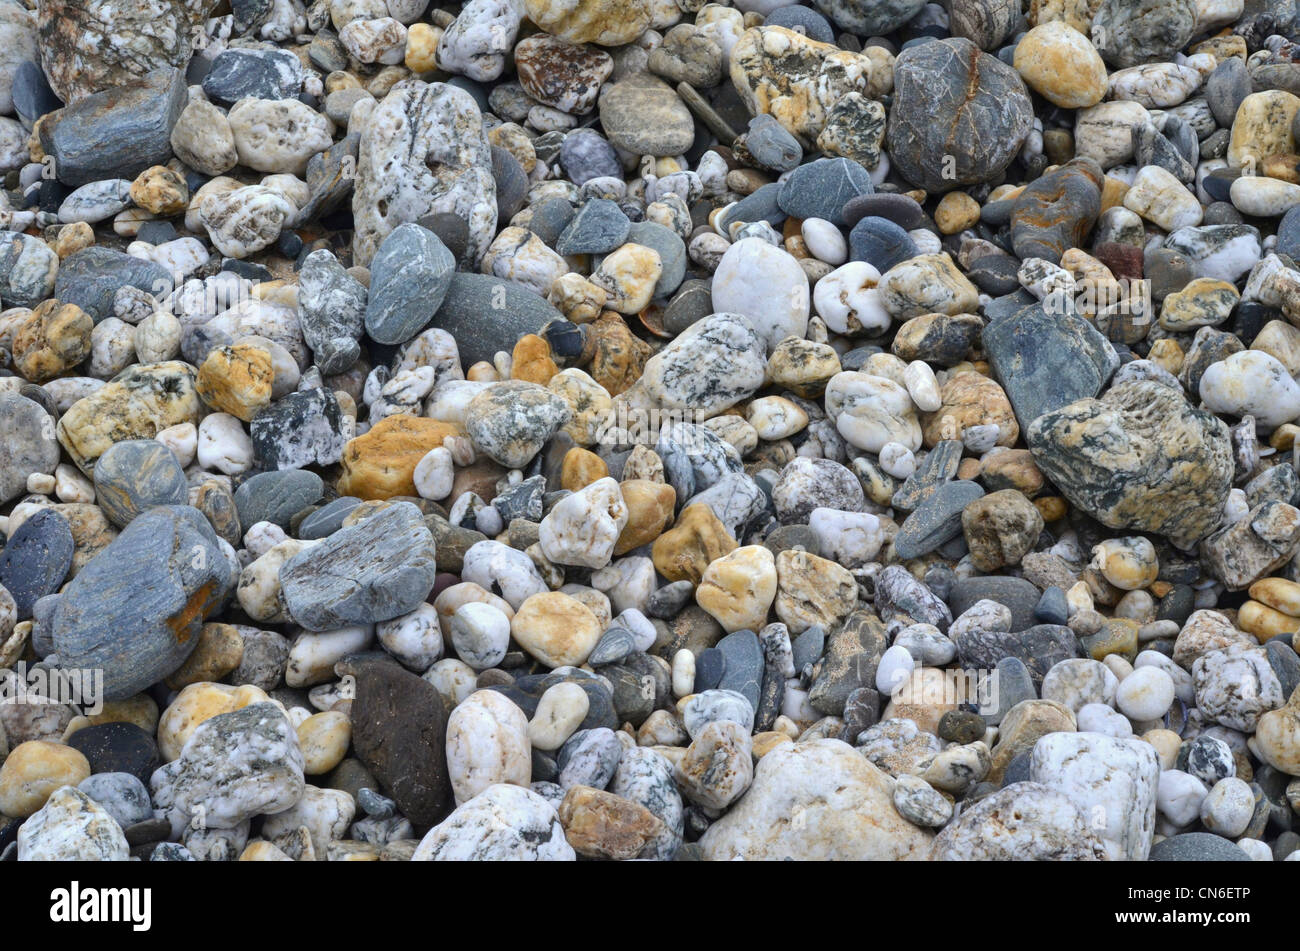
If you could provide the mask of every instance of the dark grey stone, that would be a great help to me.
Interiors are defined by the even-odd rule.
[[[1043,675],[1060,661],[1081,656],[1082,651],[1074,632],[1067,627],[1056,625],[1037,625],[1016,633],[976,631],[964,631],[955,638],[960,663],[965,668],[993,669],[1002,659],[1010,657],[1020,660],[1029,671],[1035,684],[1041,684]]]
[[[314,388],[289,394],[257,413],[250,422],[250,431],[256,460],[265,468],[281,470],[296,469],[314,465],[332,465],[341,459],[345,443],[342,412],[332,391],[321,388]]]
[[[725,658],[724,672],[717,689],[732,690],[744,695],[754,709],[758,710],[764,663],[762,649],[757,636],[753,631],[741,630],[728,635],[720,640],[716,646]]]
[[[241,524],[246,530],[257,522],[268,521],[286,529],[293,515],[320,499],[324,491],[324,484],[318,474],[304,470],[285,470],[260,473],[249,478],[236,489],[234,496]]]
[[[104,246],[92,246],[71,254],[61,262],[55,284],[54,296],[63,303],[74,303],[87,313],[96,324],[114,315],[114,299],[118,289],[128,285],[147,292],[160,300],[166,298],[173,290],[172,277],[166,269],[151,261],[144,260]]]
[[[15,602],[17,620],[22,621],[31,618],[34,605],[41,598],[58,590],[71,567],[74,550],[74,539],[67,519],[56,510],[46,508],[27,518],[0,551],[0,583],[9,593]]]
[[[55,174],[60,182],[73,187],[109,178],[133,178],[151,166],[165,163],[172,155],[170,134],[188,100],[184,72],[165,66],[127,84],[90,95],[63,109],[56,119],[42,123],[40,134],[42,148],[53,160]]]
[[[1251,861],[1250,855],[1230,840],[1215,834],[1200,832],[1193,832],[1172,836],[1152,845],[1148,860],[1153,862],[1168,861],[1204,861],[1211,862],[1234,861]]]
[[[895,550],[900,559],[913,559],[932,551],[962,533],[961,513],[969,503],[984,496],[984,489],[977,483],[965,480],[953,480],[938,486],[904,521],[895,539]]]
[[[604,254],[615,250],[627,241],[631,222],[616,203],[607,199],[592,198],[579,207],[554,245],[556,252],[562,255],[591,254]]]
[[[1012,610],[1012,631],[1020,631],[1034,625],[1034,612],[1040,597],[1039,589],[1026,579],[1007,576],[981,576],[958,579],[949,593],[948,602],[954,617],[959,616],[980,600],[992,600]]]
[[[995,319],[986,326],[982,334],[982,341],[995,374],[1011,402],[1022,430],[1039,417],[1081,399],[1097,397],[1121,363],[1113,346],[1093,325],[1072,313],[1047,314],[1039,302],[1013,314]]]
[[[873,193],[874,189],[869,173],[858,163],[846,157],[818,159],[798,167],[785,178],[778,195],[778,204],[787,215],[802,219],[813,217],[828,220],[837,225],[844,225],[843,208],[848,201],[859,196]]]

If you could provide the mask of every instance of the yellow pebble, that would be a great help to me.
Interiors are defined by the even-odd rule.
[[[948,235],[955,234],[974,226],[980,219],[980,204],[966,192],[954,191],[943,196],[937,206],[935,213],[935,223],[943,234]]]
[[[428,23],[415,23],[408,28],[405,58],[405,66],[414,73],[430,72],[437,69],[436,49],[444,31]]]
[[[1280,577],[1269,577],[1257,581],[1249,587],[1249,593],[1252,598],[1278,611],[1295,618],[1300,618],[1300,584]]]
[[[1238,610],[1237,626],[1242,630],[1252,634],[1262,643],[1279,634],[1294,633],[1300,629],[1300,620],[1283,613],[1257,601],[1250,600],[1244,603]]]

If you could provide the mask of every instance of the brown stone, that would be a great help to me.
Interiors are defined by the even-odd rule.
[[[688,580],[698,585],[708,564],[736,549],[739,545],[707,504],[697,503],[682,510],[674,527],[656,540],[652,549],[652,559],[657,570],[669,581]]]
[[[559,370],[551,356],[549,344],[542,338],[534,334],[526,334],[520,338],[513,349],[512,358],[511,378],[539,384],[545,386]]]
[[[558,815],[568,841],[575,851],[586,857],[622,860],[635,859],[644,847],[658,836],[663,828],[663,822],[644,806],[606,791],[580,785],[569,789],[559,807]]]
[[[199,369],[196,385],[197,392],[206,404],[219,411],[231,414],[246,422],[250,421],[257,412],[270,404],[274,371],[270,355],[263,349],[247,344],[237,344],[233,346],[219,347],[211,351]]]
[[[649,345],[635,336],[619,314],[606,310],[589,325],[593,354],[588,372],[594,380],[608,391],[611,396],[616,396],[624,392],[642,376],[646,362],[653,352]]]
[[[166,679],[167,686],[176,691],[193,683],[218,681],[237,668],[243,658],[243,640],[237,629],[233,625],[222,623],[205,623],[200,630],[198,644],[182,666]]]
[[[676,494],[672,486],[665,483],[639,479],[620,482],[621,495],[629,513],[627,522],[614,548],[614,555],[619,556],[656,540],[672,520],[675,506]]]
[[[1019,427],[1012,407],[1002,387],[993,379],[974,372],[965,372],[950,378],[941,388],[942,405],[938,411],[923,416],[923,435],[925,446],[932,448],[943,439],[961,439],[966,429],[977,425],[996,424],[999,428],[998,446],[1013,447],[1019,437]]]
[[[350,440],[345,446],[341,463],[344,471],[337,485],[340,495],[351,495],[364,499],[386,499],[400,495],[417,496],[413,480],[414,468],[430,450],[442,446],[447,436],[464,435],[455,424],[410,415],[397,415],[383,419],[363,435]]]
[[[577,491],[594,482],[609,475],[608,466],[601,457],[590,451],[576,446],[566,452],[561,465],[561,487],[570,491]]]
[[[1012,449],[987,456],[980,462],[978,479],[990,493],[1005,489],[1016,489],[1031,499],[1042,490],[1045,480],[1041,472],[1033,462],[1032,455],[1028,450]]]

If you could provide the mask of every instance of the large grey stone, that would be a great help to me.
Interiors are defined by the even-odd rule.
[[[199,629],[232,588],[238,574],[206,518],[195,508],[179,505],[154,508],[133,520],[119,536],[83,567],[65,589],[51,620],[52,641],[63,668],[102,669],[104,698],[110,700],[126,698],[165,678],[180,666],[197,645]]]
[[[417,506],[404,502],[391,505],[356,524],[341,529],[316,545],[299,552],[283,564],[279,576],[285,604],[290,616],[303,627],[318,631],[388,620],[416,609],[432,589],[435,573],[435,543]]]
[[[86,96],[41,124],[40,135],[42,148],[53,161],[53,170],[59,181],[73,187],[100,180],[114,178],[132,179],[151,166],[165,163],[172,155],[170,134],[187,102],[187,89],[182,71],[165,66],[120,86]]]

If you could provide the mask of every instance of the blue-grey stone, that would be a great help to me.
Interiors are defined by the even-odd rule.
[[[255,457],[263,468],[287,470],[314,465],[331,465],[340,461],[346,440],[343,430],[343,414],[332,391],[321,388],[314,388],[289,394],[257,413],[249,424]]]
[[[886,141],[892,167],[903,178],[936,194],[965,186],[985,183],[1002,173],[1016,157],[1033,126],[1034,108],[1025,85],[1017,71],[960,36],[906,47],[895,60],[894,89]]]
[[[979,484],[966,480],[953,480],[940,485],[931,492],[904,521],[895,539],[895,549],[900,559],[913,559],[932,551],[962,533],[961,514],[966,505],[986,494]]]
[[[621,627],[614,627],[604,632],[586,661],[592,666],[614,663],[623,659],[635,650],[635,639],[631,632]]]
[[[765,18],[764,26],[780,26],[790,29],[802,28],[802,32],[811,39],[824,43],[834,43],[835,35],[832,26],[826,18],[813,10],[799,5],[791,5],[778,8]]]
[[[1252,93],[1252,82],[1245,61],[1237,57],[1227,57],[1218,64],[1205,83],[1204,96],[1217,123],[1224,128],[1231,128],[1238,108],[1245,97]]]
[[[1037,693],[1031,673],[1022,660],[1015,657],[1004,657],[996,663],[994,670],[996,693],[989,705],[992,709],[981,708],[980,713],[990,725],[997,726],[1013,706],[1023,701],[1037,698]]]
[[[761,645],[756,634],[749,630],[740,630],[728,635],[720,640],[716,647],[725,659],[723,674],[717,689],[731,690],[744,695],[754,709],[758,709],[764,665],[764,660]]]
[[[665,585],[655,590],[648,600],[645,610],[646,616],[667,620],[673,619],[694,596],[694,585],[688,580],[682,580]]]
[[[565,199],[558,196],[553,196],[542,200],[531,207],[532,214],[528,224],[528,229],[538,236],[544,243],[553,248],[575,213],[573,205]]]
[[[814,624],[796,637],[792,645],[793,661],[796,671],[802,671],[806,666],[816,663],[820,658],[825,648],[826,636],[825,628],[819,624]]]
[[[698,694],[708,690],[716,689],[724,676],[726,663],[726,658],[718,647],[704,649],[695,656],[695,678],[693,692]]]
[[[578,129],[566,135],[560,148],[559,160],[569,180],[579,186],[591,179],[602,177],[623,178],[622,168],[614,148],[604,137],[591,129]]]
[[[787,176],[781,185],[778,200],[781,208],[787,215],[801,219],[821,218],[842,226],[844,222],[843,211],[845,205],[850,199],[875,192],[870,175],[859,163],[845,157],[818,159],[797,168]]]
[[[1066,626],[1042,624],[1014,633],[974,630],[963,631],[955,637],[959,662],[965,668],[992,670],[1005,658],[1015,658],[1022,662],[1028,670],[1035,684],[1040,684],[1047,671],[1061,661],[1082,656],[1082,649],[1073,631]]]
[[[771,183],[762,186],[738,201],[727,211],[721,222],[724,230],[737,222],[750,222],[765,221],[777,228],[789,217],[779,202],[782,186],[778,183]]]
[[[606,254],[618,248],[628,240],[630,221],[616,203],[606,199],[592,198],[579,207],[554,245],[556,251],[562,255],[591,254]]]
[[[1290,644],[1290,635],[1283,635],[1277,638],[1270,639],[1264,646],[1269,663],[1282,685],[1282,696],[1288,699],[1300,684],[1300,659]]]
[[[275,49],[245,49],[235,48],[225,50],[218,54],[202,83],[203,90],[210,100],[229,106],[245,98],[273,100],[295,98],[301,89],[304,69],[296,56],[287,50]]]
[[[1063,625],[1068,621],[1068,603],[1064,591],[1056,585],[1052,585],[1045,590],[1034,610],[1034,620],[1044,623]]]
[[[416,224],[408,223],[399,226],[385,238],[371,263],[371,280],[365,318],[366,332],[377,342],[388,344],[404,344],[423,330],[448,297],[455,270],[455,258],[434,233]]]
[[[815,0],[815,5],[841,29],[863,37],[888,34],[904,25],[921,11],[926,0]]]
[[[155,440],[126,440],[114,443],[96,461],[93,474],[97,502],[111,521],[123,528],[142,512],[159,505],[185,505],[188,497],[187,480],[178,460],[171,450]]]
[[[456,272],[432,321],[432,326],[446,330],[456,339],[462,364],[467,365],[482,361],[491,361],[496,352],[526,334],[537,333],[552,320],[563,319],[563,315],[543,298],[511,281],[480,274]],[[372,302],[375,293],[372,282]]]
[[[1007,576],[982,576],[958,579],[954,584],[947,600],[954,618],[959,616],[979,600],[988,599],[1008,607],[1012,613],[1012,631],[1020,631],[1034,625],[1034,612],[1040,597],[1039,589],[1026,579]]]
[[[1111,342],[1091,324],[1073,313],[1047,314],[1039,302],[1011,314],[991,321],[982,332],[982,342],[996,376],[1006,392],[1022,430],[1040,416],[1081,399],[1097,397],[1119,366],[1120,361]]]
[[[627,241],[652,248],[661,256],[662,272],[654,291],[655,298],[664,298],[676,291],[685,277],[688,260],[686,244],[676,232],[656,222],[643,221],[630,224]]]
[[[1032,755],[1030,750],[1019,754],[1012,758],[1005,771],[1003,777],[1002,786],[1006,787],[1014,783],[1031,781],[1031,768]]]
[[[15,603],[19,622],[30,618],[37,600],[58,590],[71,568],[75,543],[67,519],[55,509],[45,508],[27,518],[0,551],[0,585],[8,590]]]
[[[436,572],[435,543],[419,509],[411,503],[398,502],[353,525],[340,529],[318,544],[298,552],[282,565],[279,575],[286,610],[295,622],[310,630],[319,631],[388,620],[416,609],[432,589]]]
[[[50,87],[43,71],[37,63],[32,61],[24,61],[15,73],[12,89],[12,95],[15,111],[26,127],[30,128],[37,119],[62,107],[62,103]]]
[[[1218,835],[1202,832],[1192,832],[1172,836],[1152,845],[1148,860],[1153,862],[1166,861],[1201,861],[1212,862],[1235,861],[1251,861],[1250,855],[1230,840]]]
[[[915,470],[896,490],[890,504],[895,509],[904,512],[912,512],[941,485],[951,480],[956,476],[964,451],[964,444],[958,439],[939,440]]]
[[[324,538],[340,529],[344,520],[361,502],[358,497],[344,496],[333,500],[305,517],[299,525],[298,538],[305,540],[312,540]]]
[[[1288,211],[1282,218],[1278,226],[1276,251],[1295,259],[1300,259],[1300,205]]]
[[[503,224],[511,219],[524,203],[531,183],[521,164],[515,156],[503,148],[493,145],[491,151],[493,176],[496,188],[496,198],[498,217],[498,222]]]
[[[154,262],[131,256],[117,250],[97,245],[73,253],[61,262],[55,284],[54,296],[64,303],[74,303],[89,315],[96,324],[114,315],[114,299],[118,289],[129,285],[145,291],[161,301],[173,290],[172,278],[167,270]]]
[[[142,223],[136,236],[136,240],[143,241],[156,246],[178,238],[178,234],[175,227],[171,222],[163,220],[151,220]]]
[[[803,156],[803,150],[797,139],[769,114],[761,113],[750,119],[748,130],[744,137],[744,146],[759,166],[780,172],[792,171],[797,168]]]
[[[305,470],[285,470],[259,473],[246,480],[235,490],[234,497],[241,524],[246,530],[259,521],[268,521],[286,529],[293,515],[320,499],[324,491],[324,484],[318,474]]]
[[[42,123],[40,133],[42,149],[53,159],[55,174],[60,182],[73,187],[107,178],[134,178],[149,167],[165,163],[172,155],[170,140],[171,131],[188,101],[184,72],[165,66],[123,85],[90,95],[63,109],[55,119]]]
[[[51,622],[53,645],[63,668],[102,669],[104,700],[117,700],[131,696],[172,674],[197,646],[200,627],[233,588],[238,576],[237,565],[228,560],[212,527],[198,510],[188,506],[165,506],[149,510],[132,521],[119,536],[83,566],[58,599]]]
[[[914,241],[904,229],[893,222],[881,217],[867,216],[858,221],[849,233],[850,260],[867,261],[883,274],[895,265],[917,256],[920,252]]]

